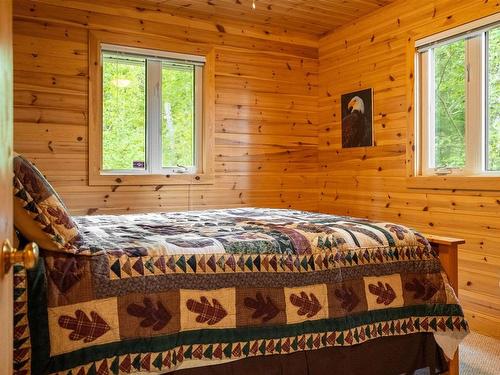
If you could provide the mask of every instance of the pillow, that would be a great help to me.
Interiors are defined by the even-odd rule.
[[[73,243],[79,236],[79,231],[61,199],[47,180],[35,166],[20,155],[14,154],[14,225],[28,240],[36,242],[42,248],[48,250],[73,250]]]

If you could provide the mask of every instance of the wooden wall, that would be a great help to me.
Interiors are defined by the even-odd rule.
[[[216,24],[206,20],[185,19],[158,11],[149,11],[131,1],[105,0],[16,0],[14,9],[15,109],[15,148],[35,162],[59,191],[74,214],[138,211],[173,210],[247,206],[291,207],[402,222],[427,232],[465,238],[468,243],[460,248],[460,295],[473,328],[500,338],[500,191],[414,190],[405,187],[406,99],[406,39],[412,30],[425,27],[437,31],[499,11],[498,2],[478,0],[399,1],[336,31],[320,40],[318,73],[318,40],[303,33],[267,31],[255,25],[250,27]],[[210,44],[216,48],[216,183],[210,186],[122,186],[88,187],[87,182],[88,57],[87,48],[89,28],[152,36],[179,43]],[[340,94],[373,86],[375,94],[375,131],[376,147],[342,150],[340,136]]]
[[[318,39],[291,32],[271,33],[253,27],[248,29],[173,16],[156,9],[151,11],[132,1],[43,0],[39,1],[16,0],[14,6],[15,124],[15,149],[35,162],[62,196],[71,211],[76,214],[166,210],[179,210],[221,207],[254,206],[287,207],[317,210],[318,192],[315,176],[318,167],[317,150],[317,122]],[[88,167],[87,144],[88,98],[88,29],[107,30],[120,33],[152,36],[173,42],[215,46],[216,56],[216,132],[215,139],[216,183],[208,186],[117,186],[89,187],[87,183]]]
[[[500,189],[495,191],[415,190],[406,188],[405,169],[407,112],[406,83],[406,53],[407,37],[420,31],[437,32],[500,11],[498,1],[468,0],[399,1],[359,20],[355,23],[338,29],[320,40],[320,126],[319,130],[320,186],[320,211],[401,222],[426,232],[465,238],[467,243],[459,248],[459,293],[472,327],[486,334],[500,337]],[[374,88],[374,123],[376,148],[341,149],[340,94],[370,87]]]

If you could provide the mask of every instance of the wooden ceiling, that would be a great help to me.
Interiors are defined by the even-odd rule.
[[[271,33],[274,29],[294,33],[307,34],[317,37],[321,36],[339,26],[350,22],[377,9],[394,1],[395,0],[255,0],[256,9],[252,9],[252,0],[144,0],[144,3],[148,3],[177,16],[208,20],[215,22],[223,27],[224,22],[250,24],[258,26],[269,27]]]

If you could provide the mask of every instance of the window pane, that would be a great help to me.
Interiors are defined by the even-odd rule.
[[[145,169],[146,153],[146,111],[145,107],[146,89],[146,68],[145,59],[131,56],[125,57],[110,53],[103,53],[103,170],[116,170]]]
[[[435,167],[446,167],[463,168],[465,164],[465,109],[466,87],[465,62],[465,41],[462,40],[434,48],[435,91]]]
[[[500,29],[498,27],[488,32],[488,114],[487,137],[487,155],[488,155],[487,170],[500,171]]]
[[[164,62],[162,65],[162,143],[163,147],[162,154],[162,163],[163,167],[169,167],[182,166],[189,167],[195,165],[194,156],[194,125],[195,121],[194,100],[194,79],[195,73],[193,65],[187,65],[168,63]]]

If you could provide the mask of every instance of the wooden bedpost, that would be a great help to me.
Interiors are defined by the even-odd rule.
[[[444,269],[448,276],[451,285],[458,297],[458,245],[465,243],[465,240],[461,239],[425,234],[424,235],[428,240],[433,248],[437,251]],[[449,375],[459,375],[459,355],[458,350],[451,362],[450,360],[450,366]]]

